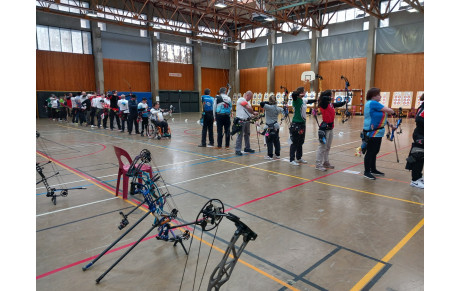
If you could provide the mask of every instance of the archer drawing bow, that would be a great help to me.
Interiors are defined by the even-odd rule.
[[[84,187],[80,187],[66,188],[68,187],[60,188],[55,188],[49,185],[48,180],[53,177],[56,177],[59,185],[65,185],[59,171],[54,167],[54,163],[49,159],[44,162],[36,162],[36,171],[41,179],[36,182],[36,186],[42,182],[46,189],[46,197],[51,197],[51,200],[55,206],[56,205],[58,196],[65,197],[67,196],[70,190],[83,189],[87,189]],[[40,137],[40,133],[36,130],[36,137],[38,142],[41,146],[43,152],[46,157],[50,157],[46,148],[46,144],[42,141]],[[44,172],[44,166],[50,165],[53,172],[50,176],[46,176]],[[59,194],[56,193],[59,192]]]
[[[345,110],[342,116],[342,123],[345,123],[350,118],[351,114],[348,109],[348,104],[351,99],[351,94],[353,93],[349,92],[348,86],[349,88],[350,84],[347,78],[343,76],[341,76],[341,79],[345,81],[345,91],[346,95],[344,99],[345,103],[346,102],[345,106],[346,106]]]

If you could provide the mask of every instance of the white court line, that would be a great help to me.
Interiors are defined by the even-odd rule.
[[[196,159],[185,161],[171,164],[161,165],[163,166],[158,166],[158,168],[174,165],[180,164],[187,163],[200,160],[212,158],[217,158],[222,157],[227,155],[231,155],[234,153],[227,153],[229,154],[224,154],[217,156],[204,157]],[[87,181],[85,180],[78,180],[70,182],[69,182],[51,185],[49,186],[52,187],[64,185],[82,182]],[[119,174],[110,174],[112,175],[107,175],[103,176],[95,177],[97,179],[109,177],[113,176],[117,176]],[[47,188],[45,187],[37,187],[36,190],[43,189]]]
[[[51,214],[68,210],[78,208],[89,205],[98,203],[103,202],[110,200],[116,199],[119,197],[112,197],[110,198],[93,202],[80,205],[63,209],[58,210],[50,212],[40,214],[36,215],[37,217]]]

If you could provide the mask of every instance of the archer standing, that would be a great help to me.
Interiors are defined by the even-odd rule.
[[[121,130],[120,119],[118,113],[118,102],[119,100],[117,91],[114,91],[113,94],[108,95],[110,100],[110,107],[109,116],[110,126],[110,130],[114,131],[114,117],[116,122],[118,130]]]
[[[289,130],[290,132],[291,145],[290,146],[290,164],[296,166],[297,166],[301,163],[307,163],[307,160],[302,159],[303,151],[302,147],[305,140],[306,108],[307,104],[316,102],[316,99],[308,100],[303,98],[305,94],[304,87],[299,87],[296,91],[292,93],[292,105],[294,112],[291,125]]]
[[[231,121],[230,117],[232,109],[232,102],[231,98],[227,95],[225,86],[219,89],[219,95],[217,95],[213,106],[213,114],[216,121],[217,129],[217,148],[220,149],[222,148],[223,132],[225,133],[225,147],[228,151],[230,140],[230,129]]]
[[[318,102],[319,108],[322,115],[323,121],[320,126],[320,130],[323,130],[325,133],[326,144],[320,143],[317,150],[316,159],[316,165],[315,169],[322,171],[326,171],[328,169],[334,169],[334,166],[331,165],[329,161],[329,154],[333,138],[333,133],[335,114],[335,108],[340,107],[346,104],[346,101],[340,102],[331,103],[332,94],[331,90],[326,90],[321,93]]]
[[[138,105],[138,113],[141,114],[142,121],[141,126],[141,136],[144,136],[144,128],[146,132],[146,135],[148,135],[148,112],[149,114],[148,107],[147,98],[144,97],[140,103]]]
[[[125,99],[125,95],[122,94],[120,99],[117,104],[118,104],[119,108],[121,123],[121,129],[119,129],[119,131],[124,132],[125,128],[125,123],[127,122],[129,113],[128,102],[129,101]]]
[[[128,108],[129,112],[128,119],[128,132],[131,136],[132,133],[133,125],[134,124],[136,134],[139,134],[138,121],[137,123],[138,113],[138,106],[136,98],[137,98],[135,94],[131,94],[131,98],[128,102]]]
[[[258,113],[253,111],[250,100],[251,101],[253,94],[251,91],[247,91],[243,96],[237,100],[236,109],[236,117],[242,121],[241,130],[238,134],[236,141],[235,150],[236,155],[242,156],[242,152],[241,152],[243,137],[244,137],[245,146],[244,151],[246,153],[254,153],[255,151],[250,148],[250,120],[254,115],[258,115]]]
[[[366,102],[364,108],[364,119],[363,132],[365,141],[367,141],[366,151],[364,159],[364,177],[368,179],[374,180],[376,179],[374,175],[383,176],[384,174],[376,169],[376,158],[381,146],[382,138],[385,133],[385,127],[387,116],[387,114],[394,114],[393,110],[379,103],[381,97],[379,88],[370,88],[366,95]]]
[[[209,147],[213,147],[214,145],[213,126],[214,121],[213,110],[214,98],[210,96],[210,94],[211,90],[207,88],[204,90],[204,94],[201,98],[203,107],[203,120],[202,133],[201,144],[197,145],[200,147],[206,147],[206,136],[208,132],[209,138]]]
[[[415,118],[416,127],[413,133],[413,140],[412,147],[409,154],[405,168],[412,171],[412,180],[410,184],[411,186],[424,189],[424,177],[422,176],[422,172],[424,164],[424,103],[423,101],[417,110]],[[419,100],[424,101],[424,93]]]
[[[277,106],[276,99],[274,95],[270,95],[268,102],[260,102],[260,106],[264,109],[266,120],[264,128],[267,146],[267,156],[264,158],[268,160],[273,160],[273,146],[275,149],[275,158],[278,159],[280,158],[280,145],[279,132],[280,126],[278,123],[278,115],[284,113],[284,109]]]

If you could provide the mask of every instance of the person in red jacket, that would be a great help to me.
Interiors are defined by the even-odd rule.
[[[333,133],[335,114],[335,108],[340,107],[346,104],[346,101],[341,102],[331,103],[332,98],[332,94],[331,90],[326,90],[321,93],[319,99],[319,103],[318,103],[320,112],[321,112],[323,121],[320,125],[320,130],[323,130],[325,133],[325,143],[320,142],[320,145],[318,146],[316,158],[316,165],[315,169],[321,171],[325,171],[328,169],[332,169],[335,167],[330,164],[329,159],[329,153],[331,146],[333,138]]]

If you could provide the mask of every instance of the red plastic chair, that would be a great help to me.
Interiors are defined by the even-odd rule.
[[[126,174],[132,162],[132,160],[129,154],[124,150],[118,147],[114,146],[113,146],[119,163],[119,167],[117,181],[116,192],[116,196],[118,196],[119,190],[119,186],[121,177],[123,174],[123,199],[127,199],[128,190],[129,178]],[[153,178],[153,174],[152,169],[150,165],[144,164],[141,169],[141,170],[145,172],[149,172],[150,176],[150,178]],[[122,157],[124,157],[128,160],[128,164],[123,164]],[[142,182],[142,179],[139,178],[139,182]]]

